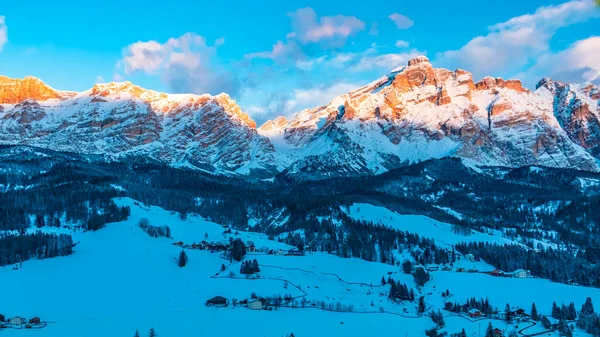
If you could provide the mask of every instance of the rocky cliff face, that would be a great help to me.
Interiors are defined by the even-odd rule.
[[[600,152],[600,89],[594,85],[566,84],[547,79],[541,80],[534,92],[524,88],[520,81],[487,77],[476,83],[468,71],[434,68],[425,56],[411,59],[407,65],[361,88],[335,98],[327,105],[302,111],[289,120],[283,117],[267,122],[257,130],[254,122],[228,95],[172,95],[146,90],[128,82],[95,85],[91,90],[80,93],[58,91],[31,77],[19,81],[0,76],[0,143],[30,145],[62,151],[103,155],[117,160],[131,156],[148,157],[168,164],[191,166],[222,174],[260,174],[270,177],[280,172],[285,176],[308,179],[381,173],[410,162],[450,156],[463,158],[471,166],[504,166],[515,167],[535,165],[597,171]]]
[[[68,92],[58,91],[48,86],[39,79],[32,77],[26,77],[23,79],[12,79],[4,76],[0,76],[0,104],[16,104],[28,99],[38,100],[59,99],[63,99],[74,96],[76,93]]]

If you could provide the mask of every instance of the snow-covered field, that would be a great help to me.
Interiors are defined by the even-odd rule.
[[[463,242],[487,242],[501,244],[514,242],[499,235],[491,235],[471,230],[472,234],[467,236],[453,232],[451,224],[441,222],[422,215],[405,215],[394,212],[384,207],[363,203],[356,203],[347,208],[342,209],[351,217],[358,220],[370,221],[376,224],[382,224],[395,229],[415,233],[435,240],[437,244],[443,247]]]
[[[184,221],[176,214],[157,207],[141,205],[130,199],[118,199],[118,204],[130,206],[132,213],[127,221],[111,224],[96,232],[73,232],[74,241],[79,242],[73,255],[51,259],[26,261],[18,271],[9,266],[0,269],[0,312],[8,317],[20,315],[26,317],[38,316],[49,323],[46,328],[37,330],[4,329],[1,333],[6,336],[80,336],[84,337],[109,336],[132,336],[137,328],[143,336],[153,326],[160,336],[237,336],[241,335],[279,337],[293,332],[297,336],[422,336],[424,330],[435,326],[428,317],[415,318],[416,303],[393,304],[385,297],[389,286],[381,286],[380,279],[389,275],[410,287],[415,287],[412,277],[401,273],[399,267],[356,259],[344,259],[324,253],[312,253],[299,257],[249,253],[245,259],[257,259],[261,268],[260,279],[244,279],[213,278],[223,264],[229,265],[218,253],[196,250],[186,250],[190,261],[183,269],[177,266],[176,259],[181,249],[171,243],[181,240],[185,243],[228,240],[229,236],[223,234],[223,226],[190,215]],[[575,301],[578,308],[587,295],[600,304],[600,290],[552,283],[546,280],[496,278],[483,274],[471,274],[433,271],[433,279],[423,289],[428,307],[441,308],[443,304],[440,292],[449,289],[454,296],[450,300],[463,302],[468,297],[488,297],[493,305],[502,309],[507,302],[528,309],[535,300],[541,313],[549,314],[552,301],[563,302]],[[344,313],[325,311],[315,308],[283,308],[272,311],[253,311],[243,307],[209,308],[204,305],[206,300],[217,295],[239,300],[249,298],[253,292],[261,296],[289,295],[307,300],[352,305],[356,312]],[[417,217],[394,218],[399,229],[415,231],[424,236],[447,240],[458,240],[440,224]],[[463,318],[448,316],[446,320],[448,333],[458,332],[464,327],[470,336],[487,327],[487,321],[471,322]],[[154,225],[169,225],[174,239],[148,237],[137,225],[140,218],[146,218]],[[238,237],[262,247],[289,249],[285,244],[270,241],[263,234],[240,232]],[[234,263],[219,275],[239,274],[240,263]],[[505,323],[494,320],[494,325],[504,329]],[[497,239],[481,234],[481,239]],[[384,213],[383,220],[395,214]]]

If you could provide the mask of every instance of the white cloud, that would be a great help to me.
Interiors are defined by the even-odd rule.
[[[532,79],[538,80],[544,76],[549,76],[557,80],[569,82],[596,82],[600,81],[600,49],[600,36],[596,36],[577,41],[568,48],[559,52],[542,56],[534,67],[533,66],[525,76]]]
[[[300,60],[306,57],[303,49],[305,46],[317,44],[323,48],[330,49],[340,48],[345,45],[349,37],[356,35],[359,32],[365,30],[366,24],[356,17],[340,15],[318,17],[316,12],[311,7],[306,7],[287,14],[291,19],[292,31],[286,34],[286,41],[278,41],[273,46],[271,50],[252,53],[245,55],[246,58],[262,58],[271,59],[280,62],[295,61]]]
[[[323,16],[319,18],[314,10],[310,7],[306,7],[287,14],[292,18],[292,32],[287,36],[290,38],[295,38],[304,44],[313,43],[322,43],[333,46],[339,47],[344,45],[348,37],[353,35],[365,29],[365,23],[359,19],[353,16],[335,15],[337,16]]]
[[[315,58],[308,60],[299,60],[296,62],[296,66],[301,69],[306,71],[311,70],[316,66],[323,63],[326,60],[327,56],[323,55],[323,56]]]
[[[293,107],[297,107],[298,110],[327,104],[336,97],[354,90],[361,86],[353,83],[342,82],[329,86],[322,85],[306,90],[294,90]]]
[[[97,76],[95,80],[95,83],[106,83],[105,79],[101,76]]]
[[[391,70],[407,64],[409,59],[425,54],[422,52],[414,49],[407,52],[399,53],[379,54],[365,53],[360,57],[359,61],[350,68],[351,71],[357,72],[370,70],[376,68]]]
[[[172,91],[183,93],[195,93],[199,94],[206,93],[216,94],[222,92],[226,92],[232,95],[236,94],[239,87],[234,75],[220,67],[216,54],[217,47],[224,43],[224,38],[217,39],[213,46],[208,46],[204,37],[192,33],[188,33],[176,38],[170,38],[166,43],[160,43],[156,41],[137,42],[126,47],[123,53],[123,58],[117,65],[118,69],[122,66],[126,76],[138,72],[142,72],[152,75],[160,75],[162,80],[167,83]]]
[[[255,58],[260,58],[271,59],[280,62],[286,62],[290,60],[295,60],[299,59],[303,55],[301,51],[295,42],[291,41],[285,43],[282,41],[277,41],[277,43],[273,45],[272,49],[269,51],[265,51],[247,54],[245,57],[250,59]]]
[[[0,52],[1,52],[3,47],[8,41],[8,35],[7,30],[6,21],[4,16],[0,16]]]
[[[125,79],[122,75],[118,73],[114,73],[113,75],[113,79],[111,79],[115,82],[121,82],[125,80]]]
[[[389,14],[388,18],[393,21],[398,29],[407,29],[413,26],[414,22],[408,17],[398,13],[394,13],[390,15]]]
[[[549,42],[559,28],[600,16],[600,11],[591,0],[577,1],[573,0],[556,6],[540,7],[535,13],[518,16],[507,21],[490,26],[488,35],[475,37],[460,49],[448,51],[437,55],[436,64],[450,68],[462,67],[472,71],[477,78],[487,75],[505,75],[518,70],[549,51]]]
[[[395,46],[399,48],[406,48],[410,46],[409,42],[402,40],[398,40],[397,42],[396,40]]]

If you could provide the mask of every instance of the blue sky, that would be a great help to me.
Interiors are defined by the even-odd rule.
[[[225,90],[260,123],[273,116],[291,114],[303,108],[325,103],[334,96],[372,81],[417,55],[426,54],[436,67],[461,68],[472,71],[477,80],[486,75],[521,78],[531,88],[543,75],[567,81],[600,81],[600,11],[591,0],[555,1],[499,1],[482,4],[480,0],[452,1],[311,1],[196,1],[106,0],[101,3],[66,0],[55,2],[31,0],[24,4],[12,1],[0,5],[0,74],[12,77],[37,76],[55,88],[80,91],[88,89],[96,82],[129,80],[146,88],[168,92],[218,93]]]

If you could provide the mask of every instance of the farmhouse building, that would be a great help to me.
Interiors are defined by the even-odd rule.
[[[468,315],[472,318],[477,318],[481,316],[481,311],[480,311],[476,309],[471,309],[468,313]]]
[[[209,306],[218,306],[223,307],[227,306],[227,299],[221,296],[216,296],[206,302],[206,305]]]
[[[14,317],[9,320],[9,324],[14,325],[22,325],[24,323],[24,319],[18,316],[17,316],[15,317]]]
[[[529,277],[530,273],[529,271],[521,269],[517,269],[519,270],[514,271],[512,275],[515,278],[525,278]]]
[[[41,323],[41,319],[40,318],[36,316],[37,317],[34,317],[29,320],[29,324],[39,324]]]
[[[264,308],[266,303],[266,300],[262,298],[258,299],[255,299],[248,301],[247,306],[249,309],[254,310],[260,310]]]

